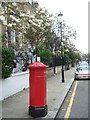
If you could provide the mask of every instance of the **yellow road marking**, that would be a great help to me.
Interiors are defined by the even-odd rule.
[[[66,113],[64,117],[65,118],[69,119],[70,114],[72,105],[73,103],[74,98],[77,86],[78,82],[77,80],[76,83],[71,97],[70,102],[67,109]]]

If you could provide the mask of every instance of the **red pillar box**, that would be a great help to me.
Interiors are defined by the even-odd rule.
[[[29,115],[31,115],[31,116],[36,118],[37,117],[45,117],[47,114],[47,110],[46,95],[46,70],[48,66],[40,62],[36,62],[33,64],[28,66],[29,72],[29,88],[30,86],[29,91],[29,98],[30,96],[29,103]]]

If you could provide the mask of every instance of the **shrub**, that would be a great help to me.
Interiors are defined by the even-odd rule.
[[[64,54],[64,65],[67,65],[71,64],[71,59],[70,59],[68,54]]]
[[[59,55],[55,56],[53,56],[53,66],[55,63],[55,66],[60,66],[61,64],[61,56]]]
[[[41,62],[48,65],[51,63],[52,58],[52,54],[50,50],[48,49],[43,48],[43,49],[39,51],[38,56],[42,57],[41,58]]]
[[[13,49],[4,47],[5,46],[2,46],[2,50],[0,50],[1,51],[2,51],[1,55],[2,53],[2,78],[4,79],[8,77],[10,77],[11,74],[13,69],[13,62],[15,55]],[[0,49],[1,49],[1,48],[0,47]]]

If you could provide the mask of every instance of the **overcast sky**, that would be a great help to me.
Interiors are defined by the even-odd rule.
[[[70,26],[75,30],[77,31],[77,40],[72,41],[74,42],[77,49],[84,53],[88,53],[88,0],[37,0],[39,4],[40,7],[44,7],[51,13],[56,14],[57,12],[57,14],[61,11],[63,15],[63,19],[64,19],[66,24]]]

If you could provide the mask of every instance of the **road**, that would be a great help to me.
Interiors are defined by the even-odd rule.
[[[89,111],[90,106],[89,102],[90,102],[89,94],[88,89],[89,91],[90,79],[89,81],[87,80],[78,80],[80,81],[75,81],[65,100],[61,108],[58,113],[56,118],[90,118],[90,109]]]
[[[78,83],[75,95],[72,107],[70,115],[70,118],[88,118],[88,81],[78,81]]]

